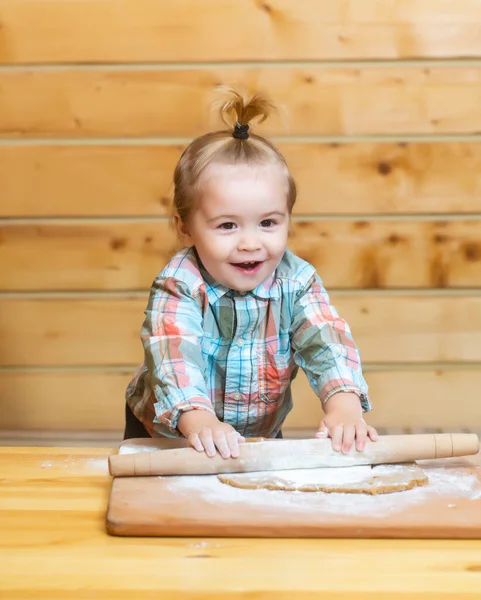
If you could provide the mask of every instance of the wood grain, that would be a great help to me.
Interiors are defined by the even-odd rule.
[[[133,369],[110,371],[82,369],[67,371],[0,371],[0,380],[3,386],[2,399],[2,420],[1,429],[8,430],[18,429],[25,430],[88,430],[92,431],[113,430],[123,430],[125,423],[125,390],[133,373]]]
[[[365,214],[468,213],[481,212],[481,142],[361,143],[326,144],[293,142],[277,144],[286,158],[300,190],[294,214]],[[1,217],[76,216],[170,216],[173,172],[184,145],[100,145],[61,146],[48,144],[37,146],[0,146],[0,177],[2,192]]]
[[[123,431],[124,423],[125,389],[134,372],[134,367],[114,370],[88,369],[35,371],[28,370],[0,371],[0,382],[2,389],[2,418],[0,430],[49,431]],[[402,365],[394,370],[372,370],[367,366],[365,373],[374,410],[366,415],[367,422],[376,427],[401,429],[405,428],[453,431],[454,429],[481,430],[481,420],[478,396],[473,390],[481,389],[481,369],[466,368],[461,365],[447,368],[425,365],[420,369]],[[315,432],[323,415],[319,400],[310,388],[304,375],[300,372],[293,385],[294,407],[283,426],[285,431]]]
[[[481,288],[481,221],[477,219],[444,221],[417,220],[383,221],[319,220],[294,222],[289,244],[291,249],[318,269],[328,289],[335,287],[344,289],[433,288]],[[0,283],[0,291],[50,290],[142,290],[148,288],[157,272],[161,270],[178,246],[177,238],[167,221],[124,221],[65,222],[30,224],[4,222],[0,229],[1,240],[0,267],[3,273]]]
[[[111,482],[105,461],[114,448],[9,448],[0,448],[0,470],[3,480],[0,496],[0,528],[2,532],[0,587],[6,599],[48,600],[66,598],[83,600],[94,595],[103,600],[164,597],[170,600],[208,600],[240,599],[248,593],[257,600],[307,600],[327,596],[337,599],[355,596],[360,600],[371,600],[389,596],[401,600],[428,600],[439,597],[445,600],[474,600],[478,583],[477,565],[481,562],[481,542],[457,540],[316,540],[188,538],[184,539],[161,538],[109,539],[105,533],[105,514]],[[329,576],[319,578],[319,564]],[[365,564],[376,564],[376,570],[366,570]],[[349,560],[350,577],[346,577],[346,560]],[[185,575],[186,564],[189,568],[189,577]],[[163,565],[159,578],[159,563]]]
[[[140,338],[140,330],[148,297],[146,293],[143,298],[120,298],[90,299],[74,298],[70,299],[14,298],[0,298],[0,335],[7,343],[0,345],[0,364],[4,366],[46,366],[101,365],[105,366],[120,365],[130,365],[142,362],[143,350]]]
[[[132,365],[142,362],[143,352],[139,334],[147,301],[147,292],[134,297],[102,298],[75,296],[71,298],[7,297],[0,298],[0,335],[4,342],[0,347],[0,366],[69,366],[82,365],[99,366]],[[350,325],[364,362],[388,364],[399,362],[481,362],[481,295],[388,294],[374,293],[331,293],[331,302]]]
[[[84,225],[81,221],[66,224],[38,225],[10,225],[6,223],[0,232],[3,242],[3,250],[0,256],[0,264],[11,277],[10,281],[4,280],[4,290],[65,289],[75,290],[88,289],[118,289],[131,290],[149,287],[156,273],[178,246],[176,235],[167,222],[95,222]]]
[[[263,135],[326,136],[348,135],[465,134],[476,133],[481,130],[481,67],[473,65],[431,67],[379,65],[326,68],[314,65],[294,66],[288,64],[273,66],[227,67],[192,69],[103,68],[78,70],[69,68],[40,70],[30,68],[0,71],[0,82],[2,109],[0,113],[0,138],[32,138],[55,137],[86,138],[90,137],[195,136],[220,126],[213,116],[209,121],[209,107],[215,98],[214,91],[219,84],[235,85],[266,92],[281,106],[283,118],[275,118],[257,131]]]
[[[414,430],[435,429],[450,431],[456,429],[479,430],[481,426],[481,417],[477,408],[477,401],[472,389],[477,389],[481,382],[481,368],[465,369],[461,366],[443,369],[424,365],[421,370],[402,366],[398,369],[381,371],[366,369],[365,374],[374,411],[365,414],[366,422],[375,427],[405,428]],[[285,424],[286,431],[300,429],[315,432],[322,417],[322,412],[317,398],[311,390],[305,376],[301,373],[295,381],[294,388],[294,407]]]
[[[165,0],[160,4],[154,0],[86,2],[71,0],[67,4],[61,0],[1,0],[0,5],[2,27],[0,38],[0,61],[5,63],[179,61],[226,60],[315,60],[338,59],[479,56],[481,52],[479,33],[479,8],[475,0],[460,0],[456,2],[427,0],[396,0],[385,7],[372,0],[365,0],[361,11],[355,0],[341,3],[307,0],[300,3],[290,0],[273,0],[268,3],[240,3],[233,1],[204,1],[201,8],[194,0],[181,2]],[[91,35],[92,22],[103,35]]]
[[[114,216],[171,215],[170,188],[176,163],[180,157],[183,147],[173,145],[167,146],[140,146],[60,146],[48,145],[42,146],[0,146],[0,179],[2,183],[2,199],[0,215],[5,217],[54,216]]]

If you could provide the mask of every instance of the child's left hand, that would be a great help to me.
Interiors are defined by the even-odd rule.
[[[377,431],[372,427],[367,425],[362,416],[362,409],[359,397],[355,394],[350,392],[340,392],[333,395],[327,402],[325,406],[325,418],[320,422],[319,431],[315,434],[315,438],[331,437],[332,441],[332,448],[336,451],[349,452],[354,440],[356,441],[356,451],[363,451],[367,437],[374,441],[378,439]]]

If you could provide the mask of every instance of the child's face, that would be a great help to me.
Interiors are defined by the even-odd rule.
[[[287,178],[279,166],[256,167],[245,165],[210,165],[203,174],[202,195],[188,224],[178,224],[187,245],[194,245],[205,268],[216,281],[232,289],[243,291],[252,290],[270,276],[277,267],[286,249],[290,216],[287,204]]]

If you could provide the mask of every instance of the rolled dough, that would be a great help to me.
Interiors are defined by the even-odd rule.
[[[406,464],[344,467],[340,468],[327,468],[305,469],[278,471],[268,471],[252,473],[218,475],[218,479],[223,483],[234,487],[246,489],[262,489],[288,491],[364,494],[377,495],[408,490],[428,483],[428,478],[420,467],[414,463]]]

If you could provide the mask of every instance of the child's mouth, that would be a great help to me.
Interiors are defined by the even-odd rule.
[[[237,270],[245,274],[251,274],[255,273],[259,270],[263,263],[260,261],[245,261],[247,262],[235,263],[231,263]]]

